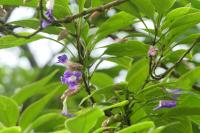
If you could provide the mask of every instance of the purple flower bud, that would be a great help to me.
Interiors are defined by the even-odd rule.
[[[49,9],[50,10],[47,10],[45,14],[49,21],[49,22],[53,22],[54,20],[53,14],[53,10]]]
[[[56,63],[63,63],[63,64],[67,62],[68,60],[68,59],[67,55],[63,54],[65,55],[58,56],[58,62]]]
[[[176,101],[174,100],[160,100],[159,103],[159,105],[152,110],[157,110],[163,108],[172,108],[176,106]]]
[[[47,20],[42,20],[42,28],[45,28],[49,25],[54,21],[53,12],[53,10],[52,9],[48,9],[45,14],[47,18]]]
[[[150,46],[149,50],[148,51],[148,56],[152,57],[155,56],[156,56],[158,49],[153,46]]]
[[[67,84],[70,90],[71,88],[73,90],[78,88],[79,84],[81,81],[82,77],[82,73],[78,71],[65,71],[64,75],[62,76],[61,77],[61,81],[63,84]]]

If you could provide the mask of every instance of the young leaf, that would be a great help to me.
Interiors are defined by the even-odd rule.
[[[19,115],[19,110],[17,105],[11,98],[3,96],[0,96],[0,122],[4,124],[6,126],[15,126]]]
[[[66,123],[65,123],[67,128],[73,133],[88,133],[96,124],[99,118],[100,118],[104,116],[104,112],[98,108],[94,108],[92,109],[91,109],[83,113],[78,116],[73,118],[66,121]],[[78,124],[78,129],[77,127]]]
[[[151,1],[153,4],[155,8],[159,13],[163,14],[173,6],[173,4],[177,1],[175,0],[151,0]]]
[[[151,121],[146,121],[144,122],[138,123],[130,126],[117,132],[118,133],[133,133],[138,132],[145,131],[149,129],[154,127],[155,126],[153,122]]]
[[[149,73],[148,70],[149,72],[149,64],[147,59],[142,59],[134,63],[128,72],[128,74],[126,78],[126,79],[128,82],[129,89],[131,92],[135,92],[142,87],[145,82],[146,79]]]
[[[20,89],[20,91],[19,91],[11,97],[19,104],[19,105],[23,103],[25,101],[32,96],[37,94],[41,92],[45,87],[44,85],[48,83],[55,75],[58,71],[57,69],[56,71],[55,71],[48,76],[39,81],[36,82],[26,86]]]

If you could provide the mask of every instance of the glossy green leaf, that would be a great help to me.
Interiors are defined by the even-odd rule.
[[[26,86],[20,89],[17,93],[12,96],[12,97],[19,105],[23,103],[25,101],[32,96],[37,94],[41,92],[45,87],[44,85],[46,85],[55,75],[58,71],[57,69],[56,71],[55,71],[48,76],[42,79],[41,80]]]
[[[14,126],[16,125],[19,114],[19,109],[16,103],[11,98],[3,96],[0,96],[0,123],[2,123],[6,126]]]
[[[129,41],[127,42],[115,43],[107,46],[107,48],[105,52],[105,54],[117,56],[127,56],[131,57],[138,56],[143,56],[147,55],[147,51],[148,51],[147,45],[144,44],[144,43],[137,41]]]
[[[89,109],[89,110],[76,117],[70,119],[65,122],[66,126],[71,132],[76,133],[88,133],[96,124],[99,118],[100,118],[104,116],[104,112],[98,108],[92,108],[94,109]],[[78,124],[78,129],[77,127]]]
[[[116,133],[133,133],[137,132],[146,131],[149,129],[154,127],[155,126],[153,122],[151,121],[146,121],[144,122],[138,123],[130,126],[119,131]]]
[[[158,12],[163,14],[164,13],[171,8],[176,1],[177,0],[151,0],[151,1],[153,4],[155,8]]]
[[[128,82],[129,89],[131,92],[135,92],[142,87],[145,82],[146,79],[149,73],[148,74],[149,68],[149,64],[147,59],[142,59],[134,63],[128,72],[128,74],[126,78],[126,79]]]

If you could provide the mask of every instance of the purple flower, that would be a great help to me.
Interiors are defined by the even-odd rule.
[[[158,50],[156,47],[152,46],[151,45],[148,51],[148,56],[152,57],[156,55]]]
[[[76,116],[73,114],[69,114],[68,112],[62,111],[61,114],[70,118]]]
[[[82,73],[79,71],[65,71],[64,75],[62,76],[61,77],[61,82],[68,85],[69,89],[75,90],[74,89],[78,88],[80,82],[82,77]]]
[[[184,92],[180,89],[165,89],[166,91],[167,92],[171,94],[172,94],[172,98],[176,99],[176,98],[182,94]]]
[[[45,20],[42,20],[42,28],[43,28],[47,27],[50,23]]]
[[[153,109],[156,110],[163,108],[172,108],[176,106],[176,101],[174,100],[161,100],[160,99],[159,104],[158,106]]]
[[[54,21],[53,12],[53,10],[52,9],[48,9],[45,14],[47,18],[47,20],[42,20],[42,28],[45,28],[49,25]]]
[[[58,62],[56,63],[63,63],[63,64],[67,62],[68,60],[68,59],[67,55],[63,54],[65,55],[58,56]]]

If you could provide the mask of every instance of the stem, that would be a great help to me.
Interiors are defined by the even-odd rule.
[[[179,60],[170,68],[164,73],[160,75],[158,75],[157,77],[153,77],[158,80],[159,80],[163,78],[168,74],[181,63],[181,62],[185,57],[194,47],[200,40],[200,37],[198,37],[187,51],[185,52],[181,58],[179,58]]]
[[[90,84],[89,77],[85,74],[85,70],[86,70],[88,74],[88,70],[85,68],[87,68],[85,62],[87,61],[84,59],[87,59],[84,55],[85,50],[80,41],[80,36],[81,30],[80,25],[75,22],[76,30],[76,32],[77,36],[76,34],[77,47],[79,60],[80,64],[82,64],[84,68],[84,69],[82,77],[85,87],[85,89],[89,96],[91,94],[90,87],[89,82]],[[90,99],[91,103],[94,104],[95,102],[94,98],[91,96]]]

